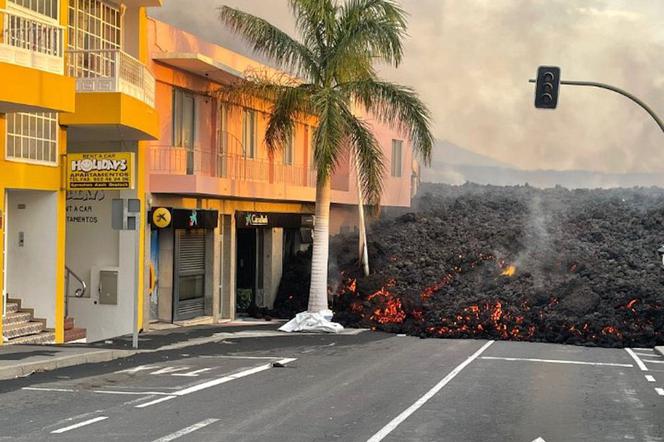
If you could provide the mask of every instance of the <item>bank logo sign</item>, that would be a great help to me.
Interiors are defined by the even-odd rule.
[[[104,153],[68,153],[67,158],[67,190],[107,190],[134,189],[134,153],[124,152],[106,152]]]

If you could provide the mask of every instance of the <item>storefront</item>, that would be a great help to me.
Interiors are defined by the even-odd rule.
[[[284,266],[288,258],[304,246],[311,242],[314,216],[308,214],[284,213],[240,212],[235,213],[237,247],[236,266],[236,314],[249,314],[256,308],[273,308]]]
[[[153,271],[159,275],[159,286],[152,287],[150,303],[155,306],[156,319],[165,322],[181,321],[203,316],[212,316],[215,284],[213,280],[214,250],[215,229],[218,225],[219,215],[216,210],[186,209],[177,209],[162,207],[156,207],[150,213],[151,233],[153,237],[151,251]]]

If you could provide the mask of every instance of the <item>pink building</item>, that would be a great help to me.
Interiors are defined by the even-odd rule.
[[[246,70],[269,69],[255,61],[164,23],[151,19],[149,23],[149,50],[156,81],[156,104],[161,124],[159,140],[151,142],[146,161],[148,201],[152,228],[150,238],[153,281],[150,308],[150,319],[168,322],[181,321],[199,317],[212,322],[234,318],[250,306],[273,307],[284,263],[311,242],[315,195],[315,173],[312,168],[312,136],[316,120],[297,121],[292,143],[274,156],[269,154],[263,141],[270,106],[241,107],[220,101],[214,94],[220,85],[242,76]],[[388,162],[382,205],[408,207],[411,200],[412,148],[398,133],[378,124],[373,125]],[[332,186],[331,233],[354,228],[357,218],[357,198],[356,175],[347,160],[334,174]]]

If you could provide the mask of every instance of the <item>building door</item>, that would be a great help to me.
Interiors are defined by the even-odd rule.
[[[256,277],[256,229],[237,229],[237,255],[236,264],[237,268],[236,285],[237,289],[236,308],[237,312],[242,313],[246,313],[251,306],[255,305]]]
[[[175,258],[174,305],[174,320],[184,320],[205,315],[206,259],[206,230],[202,229],[195,230],[176,230],[175,245]]]

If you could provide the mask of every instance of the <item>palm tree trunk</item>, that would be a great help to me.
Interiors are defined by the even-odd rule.
[[[329,176],[324,180],[317,180],[316,193],[316,204],[313,248],[310,291],[309,298],[308,311],[313,313],[328,309],[328,295],[327,291],[328,273],[329,245],[329,224],[331,183]]]

